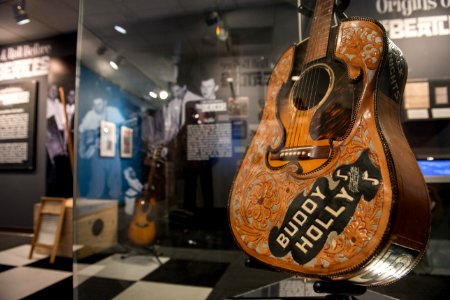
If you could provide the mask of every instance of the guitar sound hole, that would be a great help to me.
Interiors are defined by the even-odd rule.
[[[301,75],[299,79],[295,82],[291,92],[292,105],[298,110],[307,110],[312,108],[319,104],[327,95],[331,89],[332,83],[332,71],[326,64],[320,64],[307,68]]]

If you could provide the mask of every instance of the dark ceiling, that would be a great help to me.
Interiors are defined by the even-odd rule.
[[[27,1],[25,6],[32,22],[21,27],[16,24],[11,8],[13,1],[0,1],[0,45],[24,42],[53,36],[79,30],[79,55],[83,64],[141,98],[148,98],[148,90],[154,88],[164,88],[168,82],[176,81],[177,67],[181,59],[208,56],[223,56],[263,54],[274,50],[273,45],[280,33],[274,33],[275,24],[286,24],[284,11],[294,11],[298,0],[163,0],[91,0],[87,1],[69,0],[55,0]],[[218,11],[229,30],[230,36],[226,42],[219,41],[214,34],[214,28],[207,25],[205,21],[206,16],[213,11]],[[110,68],[108,61],[116,55],[121,55],[124,59],[119,73]],[[126,36],[114,30],[114,25],[120,25],[127,29]],[[83,25],[78,28],[79,18]]]

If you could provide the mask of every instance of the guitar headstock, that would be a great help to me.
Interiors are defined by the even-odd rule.
[[[153,161],[157,160],[166,155],[167,150],[163,144],[159,144],[153,151],[152,158]]]

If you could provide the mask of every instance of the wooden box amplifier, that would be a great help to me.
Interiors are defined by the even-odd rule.
[[[113,200],[80,199],[76,200],[76,209],[74,212],[72,199],[67,199],[63,226],[57,255],[65,257],[73,257],[73,251],[77,252],[77,258],[82,258],[101,251],[113,246],[117,243],[118,219],[118,206],[117,201]],[[40,202],[34,206],[34,221],[36,223]],[[46,253],[47,249],[37,248],[36,253]],[[74,232],[76,232],[76,237],[74,241]]]

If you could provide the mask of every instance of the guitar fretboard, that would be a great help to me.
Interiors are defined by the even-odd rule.
[[[327,53],[327,49],[331,24],[333,13],[334,0],[317,0],[311,27],[310,32],[310,37],[307,46],[306,54],[305,59],[305,64],[321,58],[326,57]]]

